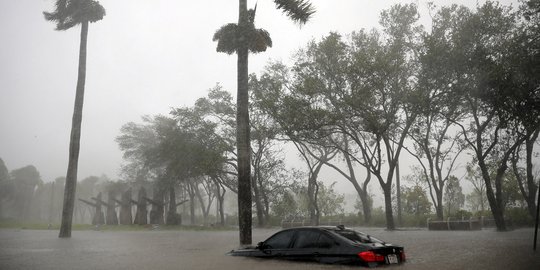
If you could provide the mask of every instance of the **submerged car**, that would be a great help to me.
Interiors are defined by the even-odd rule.
[[[319,226],[315,227],[304,227],[285,229],[273,235],[265,241],[261,242],[256,246],[231,251],[227,255],[238,256],[243,256],[267,258],[278,258],[291,260],[314,261],[322,263],[337,264],[355,264],[373,267],[380,265],[397,264],[405,262],[406,258],[403,246],[390,244],[364,233],[346,228],[342,225],[334,227]]]

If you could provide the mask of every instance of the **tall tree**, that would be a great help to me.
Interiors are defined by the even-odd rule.
[[[512,48],[507,59],[509,63],[509,72],[512,79],[511,81],[518,99],[520,109],[517,112],[517,120],[523,128],[525,137],[524,147],[518,147],[512,156],[512,168],[517,178],[520,190],[525,199],[530,214],[533,219],[536,215],[536,204],[535,200],[538,187],[533,174],[533,157],[534,147],[540,133],[540,31],[540,1],[533,1],[523,1],[518,13],[518,26],[510,47]],[[522,158],[520,158],[521,151],[524,151],[524,166],[519,164]],[[524,171],[522,174],[518,167],[524,167]]]
[[[312,133],[305,136],[317,137],[343,133],[356,147],[349,147],[348,155],[368,170],[377,178],[385,193],[387,229],[395,229],[392,210],[391,189],[398,161],[408,132],[417,115],[417,109],[415,103],[415,88],[418,69],[416,53],[421,29],[417,24],[418,14],[415,5],[397,5],[381,14],[381,23],[385,30],[384,34],[374,30],[368,33],[364,31],[353,33],[351,42],[347,43],[343,42],[339,34],[332,33],[319,42],[312,42],[298,54],[292,73],[278,64],[274,65],[268,74],[261,76],[261,82],[270,77],[276,77],[268,82],[265,91],[270,92],[266,96],[275,95],[274,100],[284,105],[275,108],[286,109],[290,116],[286,126],[304,133]],[[361,152],[361,157],[356,157],[357,152]],[[369,182],[369,174],[364,183]],[[360,196],[366,192],[360,191]]]
[[[239,18],[237,24],[228,24],[224,26],[215,33],[213,40],[218,41],[217,52],[224,52],[229,54],[236,53],[238,57],[237,64],[237,133],[238,175],[238,202],[240,245],[248,245],[252,243],[251,226],[252,226],[251,199],[251,178],[249,111],[248,76],[248,58],[249,52],[256,53],[264,51],[273,45],[268,32],[262,29],[256,29],[254,23],[256,12],[256,7],[248,11],[247,4],[247,0],[239,0]],[[315,11],[308,0],[274,0],[277,8],[281,10],[294,21],[305,24]]]
[[[256,103],[279,124],[283,138],[294,143],[312,172],[317,172],[323,163],[337,171],[352,184],[363,202],[364,217],[369,223],[371,206],[367,190],[367,186],[371,178],[369,170],[363,183],[359,183],[354,167],[359,159],[355,157],[358,151],[349,146],[349,138],[342,129],[337,131],[326,127],[333,124],[332,117],[341,117],[339,113],[335,112],[339,106],[330,106],[323,102],[324,93],[337,93],[344,90],[345,84],[343,67],[347,66],[345,59],[345,44],[341,42],[338,34],[333,33],[318,43],[310,42],[306,49],[302,50],[297,59],[296,68],[288,68],[280,63],[274,63],[268,66],[259,79],[254,79],[253,87],[255,104]],[[340,153],[347,163],[347,171],[339,167],[331,157]],[[313,187],[317,186],[316,179],[310,178]],[[307,157],[317,162],[308,161]],[[315,188],[307,189],[314,192]]]
[[[422,41],[423,51],[419,59],[421,66],[419,77],[419,117],[412,127],[409,136],[413,141],[415,151],[407,151],[418,160],[429,188],[429,193],[437,214],[438,219],[443,220],[443,199],[444,187],[450,175],[455,168],[456,161],[464,147],[459,143],[460,135],[459,130],[452,128],[455,121],[459,120],[463,113],[459,109],[459,99],[452,96],[452,88],[456,79],[455,64],[453,57],[453,51],[460,49],[449,41],[455,36],[461,21],[471,12],[465,7],[455,5],[448,7],[443,7],[436,11],[432,18],[432,26],[430,34],[425,34]]]
[[[56,24],[56,30],[66,30],[80,24],[81,30],[78,75],[70,141],[68,167],[66,177],[66,182],[64,194],[64,199],[61,224],[59,238],[67,238],[71,237],[71,230],[76,190],[77,178],[78,161],[80,146],[80,138],[86,74],[86,63],[87,47],[88,25],[104,18],[105,10],[96,0],[57,0],[54,12],[44,12],[45,19]]]
[[[509,58],[515,33],[516,17],[509,7],[505,7],[493,2],[488,1],[475,12],[465,17],[456,36],[453,40],[459,47],[453,58],[459,62],[458,77],[456,81],[455,97],[459,97],[467,117],[465,123],[457,123],[463,132],[466,144],[471,149],[481,171],[485,183],[488,200],[498,231],[506,231],[506,226],[504,218],[505,202],[505,193],[503,184],[511,155],[526,139],[525,133],[518,119],[520,114],[531,114],[525,107],[528,103],[526,97],[535,92],[535,87],[516,87],[513,63]],[[492,174],[491,166],[494,166]]]

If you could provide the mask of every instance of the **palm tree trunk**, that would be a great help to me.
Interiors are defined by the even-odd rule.
[[[80,146],[80,139],[82,116],[84,97],[84,91],[86,72],[87,37],[88,33],[88,22],[86,21],[81,24],[81,34],[79,58],[78,76],[74,109],[72,121],[72,127],[70,139],[69,157],[64,196],[61,225],[59,236],[61,238],[67,238],[71,237],[71,231],[77,180],[78,161]]]
[[[238,56],[237,67],[237,140],[238,166],[238,206],[240,245],[250,245],[252,242],[252,206],[250,173],[250,137],[248,104],[249,106],[248,85],[248,55],[247,38],[242,31],[239,36],[241,45],[237,52]],[[247,0],[239,0],[239,20],[238,25],[241,31],[247,27],[248,23],[247,4]]]

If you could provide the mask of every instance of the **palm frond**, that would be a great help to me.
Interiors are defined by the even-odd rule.
[[[95,22],[101,20],[106,14],[105,10],[98,1],[92,0],[56,0],[55,9],[53,12],[43,12],[45,19],[56,23],[56,30],[66,30],[85,21],[90,22]]]
[[[238,25],[234,23],[230,23],[223,26],[214,33],[213,40],[218,42],[216,49],[217,52],[223,52],[228,54],[232,54],[236,52],[238,48],[238,37],[237,39],[238,31]]]
[[[269,32],[263,29],[253,29],[253,31],[250,36],[249,41],[249,48],[250,52],[254,53],[265,52],[268,47],[272,47],[272,40],[271,40]]]
[[[315,8],[314,8],[309,0],[274,0],[277,8],[281,10],[292,20],[299,23],[304,24],[308,21],[315,12]]]

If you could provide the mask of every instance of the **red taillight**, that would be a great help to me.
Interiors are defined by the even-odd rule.
[[[406,256],[404,251],[401,251],[400,256],[401,261],[404,262],[406,261]]]
[[[366,262],[384,262],[385,260],[384,256],[377,254],[376,254],[372,251],[365,251],[363,252],[358,253],[358,254],[359,257]]]

